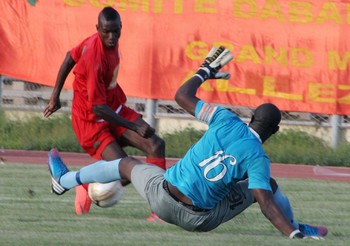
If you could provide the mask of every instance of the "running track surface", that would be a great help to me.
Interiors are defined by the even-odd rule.
[[[274,177],[293,178],[312,179],[330,180],[333,181],[346,182],[350,183],[350,168],[344,167],[315,166],[297,164],[285,164],[271,163],[271,176]],[[48,151],[37,151],[15,150],[4,149],[6,150],[0,150],[0,164],[20,163],[37,164],[46,164]],[[82,153],[60,152],[62,160],[68,165],[87,165],[95,162],[96,160],[90,157],[88,154]],[[167,166],[170,167],[179,159],[171,158],[167,158]],[[140,157],[136,157],[144,161],[145,161],[145,157]]]

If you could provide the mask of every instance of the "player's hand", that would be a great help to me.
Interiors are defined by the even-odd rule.
[[[144,125],[139,125],[136,127],[136,131],[140,136],[144,138],[148,138],[152,137],[155,133],[155,129],[150,126],[147,124],[142,124]]]
[[[218,47],[220,48],[213,47],[206,57],[205,60],[197,71],[195,76],[197,76],[201,78],[203,82],[208,79],[223,79],[228,80],[230,77],[230,73],[226,72],[219,72],[220,69],[233,59],[233,55],[229,52],[231,51],[222,46]]]
[[[43,112],[44,116],[44,117],[48,118],[48,117],[59,109],[61,108],[61,104],[59,98],[54,98],[52,97],[49,102],[49,103],[46,108],[45,108]]]

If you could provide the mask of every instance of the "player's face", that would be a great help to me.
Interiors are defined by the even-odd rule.
[[[98,32],[103,44],[106,48],[113,48],[116,46],[121,34],[121,23],[119,19],[111,21],[108,21],[103,18],[98,22],[97,28]]]

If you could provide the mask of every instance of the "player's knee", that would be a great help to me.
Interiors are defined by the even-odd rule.
[[[159,137],[157,136],[153,136],[151,140],[151,144],[149,154],[151,154],[156,155],[160,153],[164,153],[165,151],[165,141]]]
[[[272,189],[273,193],[275,193],[276,189],[277,191],[278,185],[275,179],[271,177],[270,180],[270,185]]]

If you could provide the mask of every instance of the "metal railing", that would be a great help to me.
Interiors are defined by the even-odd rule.
[[[42,112],[48,103],[52,92],[52,87],[45,86],[38,84],[19,80],[4,76],[0,76],[0,106],[6,110],[21,110],[37,112]],[[288,112],[284,111],[282,114],[282,120],[281,124],[292,126],[309,126],[331,128],[332,135],[331,145],[336,148],[340,140],[340,130],[350,128],[350,119],[346,116],[316,114],[305,112]],[[193,119],[193,117],[179,107],[175,101],[167,100],[156,100],[128,97],[127,105],[143,115],[148,123],[153,126],[156,124],[156,120],[161,118],[172,117],[178,119]],[[224,107],[228,108],[234,112],[245,121],[248,122],[252,114],[253,109],[248,107],[223,105]],[[70,112],[73,93],[71,90],[63,90],[60,97],[62,106],[60,112]]]

